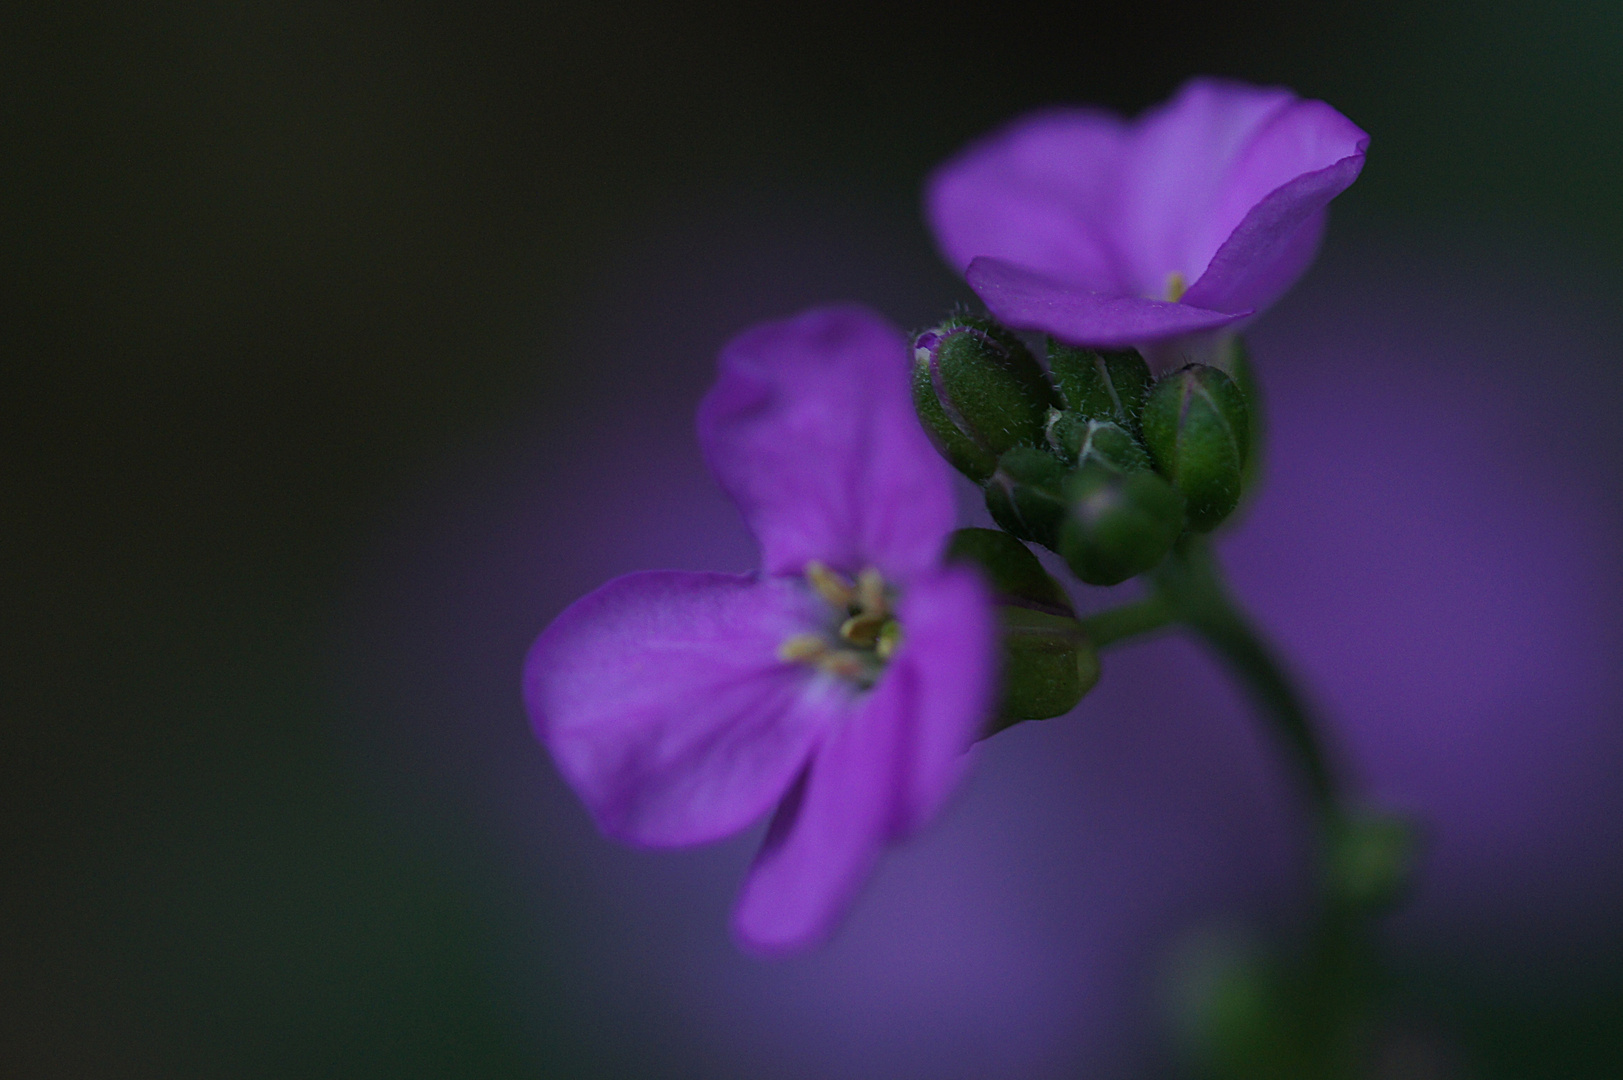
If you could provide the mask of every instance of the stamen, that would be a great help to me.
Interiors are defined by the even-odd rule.
[[[1173,271],[1168,275],[1166,289],[1166,298],[1168,302],[1178,302],[1188,289],[1188,284],[1184,275],[1179,271]]]
[[[777,657],[784,662],[802,663],[866,689],[872,686],[900,641],[900,628],[890,611],[885,579],[875,567],[865,568],[854,581],[819,561],[808,561],[804,572],[811,589],[832,608],[838,623],[837,635],[826,633],[802,633],[789,636],[778,648]]]
[[[808,582],[824,601],[839,611],[846,611],[850,609],[853,599],[852,586],[846,578],[820,561],[813,560],[806,563],[805,574]]]
[[[901,623],[895,620],[888,620],[880,627],[875,646],[875,653],[879,660],[886,662],[900,645],[902,640]]]
[[[888,617],[882,612],[865,611],[845,620],[839,629],[839,635],[843,640],[863,648],[874,648],[880,632]]]
[[[864,613],[881,614],[885,611],[885,593],[883,577],[876,568],[868,567],[859,574],[856,587],[856,597],[859,610]]]
[[[811,633],[794,635],[783,642],[778,649],[778,659],[789,662],[816,663],[821,661],[830,651],[829,643],[820,635]]]

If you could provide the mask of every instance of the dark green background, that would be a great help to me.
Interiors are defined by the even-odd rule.
[[[526,1043],[483,958],[502,946],[479,915],[481,883],[452,876],[388,827],[351,780],[322,666],[334,606],[379,520],[471,442],[568,400],[578,373],[546,346],[606,259],[651,222],[716,188],[804,186],[909,215],[922,173],[967,138],[1031,104],[1080,99],[1136,111],[1197,72],[1284,83],[1331,102],[1375,135],[1366,175],[1337,208],[1344,223],[1518,236],[1615,272],[1623,258],[1623,8],[1611,3],[1152,4],[1138,1],[1032,9],[985,6],[551,4],[12,5],[0,21],[5,147],[0,159],[2,633],[4,888],[0,901],[0,1072],[16,1076],[468,1076],[592,1074],[576,1042]],[[1617,1002],[1597,995],[1592,1015],[1487,1006],[1447,990],[1454,1022],[1505,1075],[1615,1075]]]

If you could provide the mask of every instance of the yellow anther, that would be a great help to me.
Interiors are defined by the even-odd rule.
[[[777,653],[779,659],[788,662],[815,663],[820,662],[830,651],[829,643],[820,635],[809,633],[795,635],[782,642]]]
[[[882,612],[865,611],[845,620],[839,628],[839,635],[845,641],[863,648],[874,648],[881,630],[888,617]]]
[[[867,688],[874,683],[886,660],[899,643],[900,629],[890,612],[885,580],[878,570],[869,566],[853,581],[820,561],[808,561],[804,572],[811,589],[832,608],[838,623],[837,633],[803,633],[790,636],[779,647],[777,655],[782,661],[808,664],[823,672]]]
[[[842,612],[850,609],[854,595],[852,587],[846,578],[820,561],[812,560],[806,564],[805,576],[812,587],[829,605]]]
[[[888,620],[880,627],[875,645],[875,653],[879,660],[887,661],[899,646],[901,642],[901,624],[895,620]]]
[[[869,567],[859,573],[856,586],[856,599],[858,610],[865,613],[880,614],[884,612],[886,603],[884,581],[883,577],[877,569]]]
[[[1168,275],[1166,287],[1166,301],[1171,302],[1178,302],[1188,289],[1188,283],[1183,273],[1179,271],[1173,271]]]

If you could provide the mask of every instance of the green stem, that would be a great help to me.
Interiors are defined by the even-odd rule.
[[[1270,717],[1300,767],[1322,824],[1327,826],[1340,816],[1340,800],[1326,754],[1315,732],[1308,708],[1261,636],[1230,597],[1209,547],[1202,538],[1190,537],[1181,542],[1156,574],[1157,591],[1176,612],[1175,617],[1202,637],[1227,664],[1244,685],[1257,705]]]
[[[1177,614],[1163,595],[1158,592],[1141,601],[1096,613],[1079,619],[1091,642],[1098,648],[1165,627],[1175,620]]]
[[[1220,656],[1273,725],[1300,769],[1318,817],[1321,900],[1313,936],[1276,1004],[1276,1036],[1290,1066],[1281,1072],[1265,1063],[1236,1072],[1234,1076],[1310,1076],[1327,1080],[1348,1080],[1360,1074],[1364,1046],[1361,1034],[1368,1026],[1377,991],[1378,970],[1368,932],[1375,908],[1350,906],[1345,895],[1339,894],[1331,873],[1332,848],[1346,819],[1337,782],[1307,706],[1271,649],[1230,595],[1209,544],[1201,537],[1185,537],[1154,574],[1155,593],[1174,620],[1192,629]]]

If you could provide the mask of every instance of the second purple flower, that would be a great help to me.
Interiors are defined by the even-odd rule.
[[[737,937],[758,952],[806,947],[832,930],[886,845],[910,835],[936,814],[963,772],[966,751],[991,714],[997,671],[995,620],[986,591],[975,573],[941,561],[956,513],[949,474],[918,426],[909,400],[907,346],[899,333],[865,308],[839,305],[756,327],[733,341],[723,353],[720,378],[699,410],[700,440],[712,471],[741,510],[762,549],[761,573],[741,575],[663,571],[622,576],[572,605],[538,638],[525,665],[524,696],[536,731],[605,833],[650,848],[697,844],[733,834],[772,811],[772,821],[733,918]]]
[[[1171,101],[1130,122],[1103,110],[1079,108],[1047,110],[1017,121],[974,144],[936,171],[926,185],[926,214],[942,251],[999,321],[1014,329],[1042,331],[1067,344],[1106,347],[1138,346],[1225,329],[1271,305],[1300,277],[1315,256],[1328,203],[1358,177],[1369,136],[1324,102],[1299,99],[1291,91],[1209,79],[1188,81]]]

